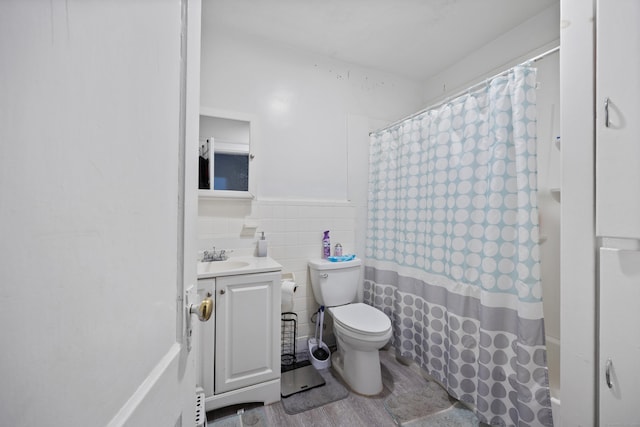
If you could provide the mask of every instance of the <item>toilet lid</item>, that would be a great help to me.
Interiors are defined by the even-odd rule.
[[[388,317],[381,311],[373,307],[363,303],[356,303],[335,307],[328,308],[335,322],[348,329],[354,330],[356,332],[367,334],[382,334],[388,331],[391,327],[391,323]]]

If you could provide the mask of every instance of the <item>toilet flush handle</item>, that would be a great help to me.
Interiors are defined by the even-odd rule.
[[[325,279],[328,278],[328,273],[324,273],[320,274],[320,277]]]

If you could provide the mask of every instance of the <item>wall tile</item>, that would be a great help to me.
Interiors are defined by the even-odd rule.
[[[260,232],[264,230],[268,243],[268,255],[280,263],[283,267],[282,272],[294,272],[298,286],[294,299],[294,311],[299,315],[298,336],[301,340],[309,334],[314,335],[315,325],[309,323],[309,318],[318,308],[309,281],[307,264],[309,259],[322,257],[323,230],[331,230],[332,249],[338,242],[342,244],[346,254],[354,251],[356,210],[351,204],[343,202],[313,202],[289,200],[270,200],[268,201],[254,201],[249,205],[245,202],[224,201],[223,206],[216,206],[215,202],[207,201],[206,209],[200,209],[200,215],[198,219],[198,228],[200,251],[213,246],[229,249],[237,248],[237,253],[253,252]],[[258,224],[257,234],[251,237],[241,236],[244,225],[248,219]]]

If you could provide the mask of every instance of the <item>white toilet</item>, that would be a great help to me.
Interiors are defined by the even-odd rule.
[[[333,321],[338,350],[332,357],[332,365],[353,391],[363,395],[374,395],[380,393],[383,388],[378,350],[388,342],[392,335],[392,328],[390,320],[382,311],[363,303],[354,303],[359,283],[361,259],[342,262],[331,262],[324,259],[309,260],[311,284],[316,301],[325,307]]]

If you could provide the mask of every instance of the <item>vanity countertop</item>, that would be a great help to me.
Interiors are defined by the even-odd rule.
[[[283,267],[270,257],[239,256],[231,257],[224,261],[198,262],[197,269],[198,279],[211,278],[216,277],[258,273],[280,271]]]

